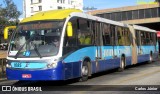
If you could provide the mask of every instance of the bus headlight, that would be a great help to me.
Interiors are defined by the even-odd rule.
[[[52,64],[47,64],[47,68],[56,68],[57,67],[57,63],[50,63]]]
[[[11,65],[7,64],[6,65],[7,68],[11,68]]]

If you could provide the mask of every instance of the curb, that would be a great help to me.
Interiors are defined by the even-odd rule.
[[[0,82],[8,80],[7,79],[6,74],[4,74],[0,73]]]
[[[2,78],[1,77],[0,82],[7,81],[7,78]]]

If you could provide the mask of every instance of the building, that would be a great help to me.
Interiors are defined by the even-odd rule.
[[[64,9],[73,8],[82,10],[83,8],[83,0],[23,0],[23,12],[24,18],[31,16],[38,12],[43,11],[51,10],[60,9]]]
[[[158,3],[150,4],[146,4],[133,6],[129,6],[117,8],[107,9],[99,10],[89,11],[88,14],[94,15],[109,19],[122,22],[129,24],[135,24],[144,26],[154,29],[158,31],[160,31],[160,3],[156,2]]]

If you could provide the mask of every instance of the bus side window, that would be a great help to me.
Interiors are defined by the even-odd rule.
[[[124,37],[124,32],[122,27],[118,27],[117,29],[118,33],[117,35],[118,37],[118,44],[120,45],[124,45],[125,44]]]
[[[141,41],[141,45],[144,45],[144,34],[141,30],[140,32]]]
[[[115,26],[111,25],[110,26],[110,34],[111,38],[110,36],[111,44],[112,45],[116,45],[116,34],[115,29],[116,31]]]
[[[73,18],[69,21],[72,23],[73,35],[72,37],[68,37],[66,33],[65,35],[64,39],[65,37],[64,42],[64,46],[72,46],[70,47],[75,46],[77,46],[76,36],[77,28],[77,18]],[[67,32],[67,31],[66,30],[66,32]]]
[[[149,33],[150,39],[150,45],[153,45],[153,42],[152,33]]]
[[[67,37],[67,29],[64,36],[63,45],[63,53],[61,54],[65,55],[71,52],[76,50],[77,48],[77,36],[78,26],[77,21],[77,17],[73,17],[75,18],[71,18],[69,22],[73,23],[72,24],[73,36],[69,37],[68,35]]]
[[[110,36],[111,38],[110,33],[110,25],[108,24],[104,24],[103,27],[104,28],[103,33],[103,41],[104,45],[111,45],[111,43]]]
[[[78,41],[79,44],[84,44],[85,38],[84,34],[82,33],[80,32],[82,31],[78,31],[78,39],[79,43]]]
[[[79,45],[91,45],[92,41],[92,33],[90,29],[90,24],[88,20],[80,18],[79,21],[79,26],[78,35],[78,39],[79,43],[78,41]]]
[[[126,28],[124,29],[125,37],[125,45],[128,46],[131,44],[130,37],[130,33],[128,28]]]
[[[138,47],[140,45],[139,32],[140,31],[136,30],[136,43]]]

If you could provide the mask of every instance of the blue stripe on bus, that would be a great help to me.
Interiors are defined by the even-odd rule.
[[[96,46],[92,46],[90,47],[86,47],[78,50],[69,55],[65,58],[64,57],[64,61],[65,63],[74,62],[80,60],[81,60],[85,59],[83,58],[87,56],[88,57],[92,60],[90,61],[95,61],[97,47]],[[115,52],[114,53],[115,56],[116,54],[119,59],[123,53],[124,55],[125,53],[126,57],[131,56],[131,47],[129,46],[116,46],[118,47],[114,49]],[[109,59],[113,59],[113,50],[113,46],[105,46],[100,48],[102,48],[102,57],[104,60]]]
[[[126,66],[131,65],[132,65],[132,58],[133,57],[129,56],[127,57],[126,58]]]
[[[153,52],[155,52],[155,46],[141,46],[142,52],[142,54],[150,54],[151,50]],[[137,49],[137,53],[138,55],[138,51]],[[139,49],[140,51],[140,46]],[[137,48],[138,50],[138,47]]]
[[[149,58],[150,54],[145,54],[147,55],[139,55],[137,59],[137,62],[140,63],[147,61],[149,61]]]
[[[14,68],[19,68],[23,69],[27,68],[31,69],[40,68],[46,68],[47,66],[46,67],[47,63],[41,63],[43,62],[37,63],[39,62],[32,62],[34,63],[30,62],[25,63],[27,62],[11,62],[11,67]],[[18,66],[17,65],[18,63],[22,65]]]
[[[94,47],[86,47],[78,50],[69,55],[65,58],[64,59],[63,61],[66,63],[74,62],[77,61],[84,60],[82,59],[86,56],[90,57],[91,60],[94,60],[95,58],[95,53],[96,47],[92,46]]]
[[[81,75],[81,61],[78,61],[76,62],[64,63],[64,70],[65,68],[64,73],[64,79],[68,79],[80,77]]]
[[[159,55],[159,54],[158,50],[157,52],[153,53],[153,58],[154,60],[158,59]]]

